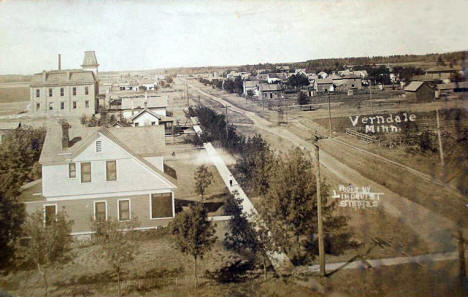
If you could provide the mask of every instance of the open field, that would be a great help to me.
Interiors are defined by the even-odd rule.
[[[29,101],[30,93],[29,86],[26,87],[22,86],[15,86],[17,85],[9,87],[4,86],[0,86],[0,103],[9,103],[14,102]]]

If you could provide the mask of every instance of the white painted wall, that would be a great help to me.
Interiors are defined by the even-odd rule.
[[[147,112],[143,113],[143,114],[133,121],[133,125],[136,126],[152,126],[152,122],[156,123],[153,125],[159,125],[159,119]],[[135,124],[138,123],[138,125]]]

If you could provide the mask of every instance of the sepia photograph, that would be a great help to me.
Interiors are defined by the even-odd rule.
[[[468,1],[462,0],[100,0],[0,0],[0,297],[128,297],[133,296],[184,297],[468,297],[467,267],[468,239]]]

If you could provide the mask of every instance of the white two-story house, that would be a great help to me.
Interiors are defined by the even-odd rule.
[[[176,187],[174,178],[164,172],[163,152],[165,151],[164,126],[154,126],[137,129],[131,127],[119,128],[105,128],[101,127],[85,128],[58,124],[48,128],[40,160],[42,167],[42,188],[33,200],[25,203],[27,212],[43,208],[46,223],[60,210],[64,209],[74,224],[72,228],[73,235],[89,234],[92,220],[106,220],[112,217],[120,221],[125,221],[137,217],[142,229],[148,229],[167,224],[175,215],[174,191]]]

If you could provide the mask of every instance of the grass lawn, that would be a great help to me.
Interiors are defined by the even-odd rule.
[[[222,235],[226,230],[226,222],[217,222],[217,233],[218,239],[214,247],[199,263],[199,288],[195,290],[193,274],[193,258],[181,253],[176,249],[170,236],[160,231],[148,233],[139,242],[139,253],[134,261],[126,266],[123,276],[122,288],[124,296],[172,296],[176,297],[193,296],[285,296],[290,296],[291,292],[295,292],[294,296],[314,296],[310,290],[299,286],[287,280],[281,280],[274,278],[271,271],[267,280],[263,279],[261,272],[251,271],[247,278],[235,283],[221,283],[205,276],[205,271],[219,268],[231,259],[240,257],[235,254],[226,250],[222,242]],[[108,264],[103,259],[96,257],[96,247],[83,241],[80,245],[76,245],[73,250],[73,260],[60,267],[48,268],[49,296],[71,296],[75,294],[79,296],[117,296],[117,284]],[[40,296],[44,293],[42,279],[35,269],[11,271],[7,274],[0,275],[0,287],[5,291],[16,296]]]
[[[0,87],[0,103],[7,103],[25,101],[29,101],[30,93],[29,87]]]

